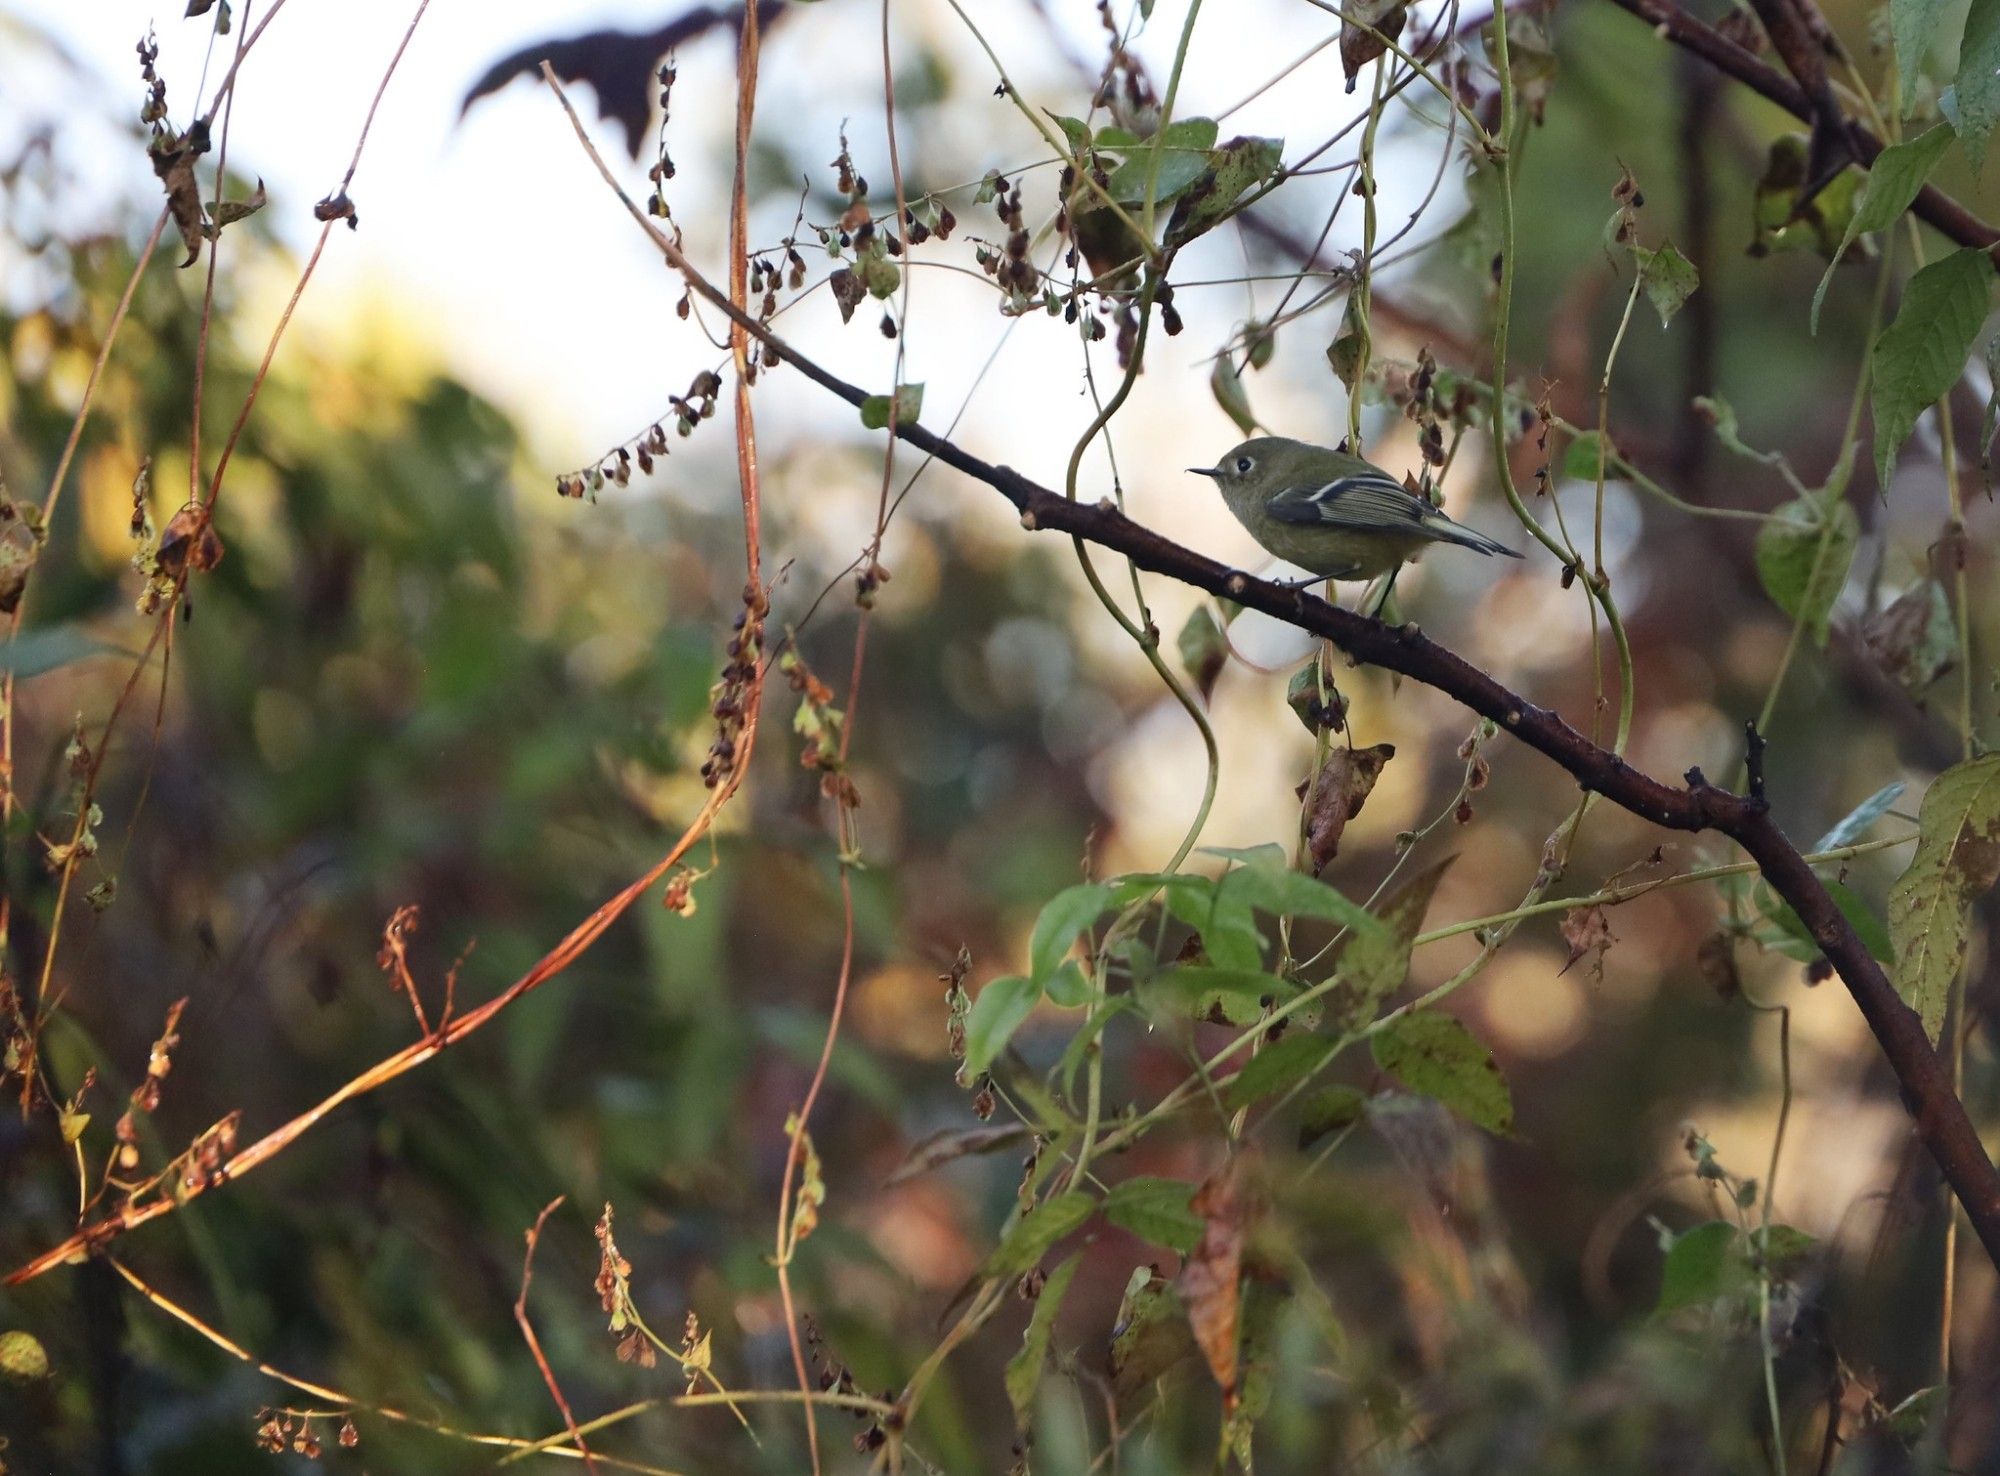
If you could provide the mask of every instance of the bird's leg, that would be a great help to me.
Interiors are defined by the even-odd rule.
[[[1381,619],[1390,602],[1398,575],[1401,567],[1400,563],[1389,575],[1383,587],[1380,597],[1376,600],[1370,613],[1372,618]]]

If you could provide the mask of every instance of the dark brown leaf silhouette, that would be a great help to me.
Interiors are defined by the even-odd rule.
[[[653,104],[656,65],[663,55],[720,27],[740,31],[744,7],[699,5],[650,31],[599,30],[578,35],[540,39],[495,62],[471,87],[461,101],[461,119],[475,102],[504,88],[518,76],[536,76],[544,59],[562,81],[587,83],[596,93],[599,117],[617,122],[623,132],[627,150],[636,161],[641,155]],[[760,28],[770,25],[786,8],[787,0],[760,0],[758,15]]]

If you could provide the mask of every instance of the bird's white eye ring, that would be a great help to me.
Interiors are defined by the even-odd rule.
[[[1239,474],[1247,474],[1253,469],[1254,463],[1252,457],[1244,456],[1236,459],[1235,468]]]

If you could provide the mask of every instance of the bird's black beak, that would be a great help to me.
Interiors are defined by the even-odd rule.
[[[1223,474],[1219,468],[1186,468],[1187,473],[1213,478],[1218,478]]]

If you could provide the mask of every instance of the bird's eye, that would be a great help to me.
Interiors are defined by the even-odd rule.
[[[1253,469],[1254,461],[1250,456],[1242,456],[1235,461],[1235,469],[1240,474],[1247,474]]]

